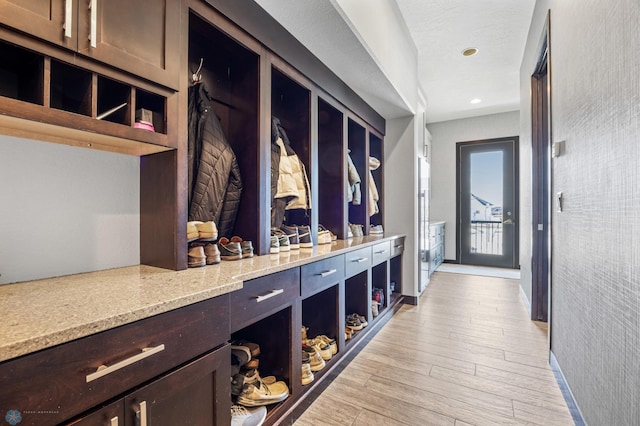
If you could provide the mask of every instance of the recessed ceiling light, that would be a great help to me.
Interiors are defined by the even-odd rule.
[[[475,98],[471,100],[470,103],[473,104],[477,104],[481,102],[481,99],[479,98]]]
[[[470,48],[467,48],[462,51],[463,56],[470,57],[468,56],[472,56],[478,53],[478,49],[474,47]]]

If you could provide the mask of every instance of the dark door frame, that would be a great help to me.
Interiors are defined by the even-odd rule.
[[[513,216],[516,222],[509,226],[514,226],[513,233],[513,254],[510,267],[515,269],[519,268],[519,200],[520,189],[519,182],[519,136],[507,137],[464,142],[458,142],[456,145],[456,246],[456,263],[462,264],[462,240],[461,211],[462,201],[461,199],[462,185],[460,177],[461,173],[461,148],[467,146],[479,145],[502,144],[506,142],[513,142],[513,188]]]
[[[551,211],[552,199],[551,192],[552,184],[551,161],[551,77],[550,48],[550,13],[548,12],[543,32],[538,49],[538,59],[531,77],[532,109],[532,252],[531,268],[532,274],[531,305],[531,319],[545,322],[549,321],[551,298]]]

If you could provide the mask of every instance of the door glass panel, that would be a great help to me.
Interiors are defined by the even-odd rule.
[[[504,180],[503,150],[470,154],[470,222],[469,226],[470,238],[470,252],[473,253],[503,256],[502,229],[503,184]]]

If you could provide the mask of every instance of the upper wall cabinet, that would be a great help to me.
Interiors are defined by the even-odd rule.
[[[49,42],[66,48],[170,88],[178,90],[179,68],[179,50],[180,0],[147,0],[143,2],[123,0],[33,0],[28,2],[15,0],[0,0],[0,23],[4,24]]]

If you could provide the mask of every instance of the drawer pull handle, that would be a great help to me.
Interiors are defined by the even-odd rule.
[[[136,413],[136,417],[137,423],[140,426],[147,426],[147,410],[146,401],[142,401],[139,405],[139,409]]]
[[[337,269],[331,269],[318,274],[316,275],[320,275],[323,278],[331,275],[337,272]]]
[[[367,261],[369,259],[366,257],[362,257],[360,258],[351,260],[353,261],[351,262],[360,263]]]
[[[381,254],[386,252],[386,250],[382,249],[384,250],[376,251],[375,254]]]
[[[166,345],[161,344],[152,348],[143,348],[141,352],[133,356],[116,363],[110,366],[102,365],[93,373],[86,376],[86,382],[88,383],[132,364],[149,357],[164,350]]]
[[[110,420],[110,426],[118,426],[119,423],[118,418],[119,417],[115,417]]]
[[[265,295],[257,296],[256,298],[256,302],[260,303],[261,302],[268,299],[278,295],[284,292],[284,289],[274,289],[269,293]]]

